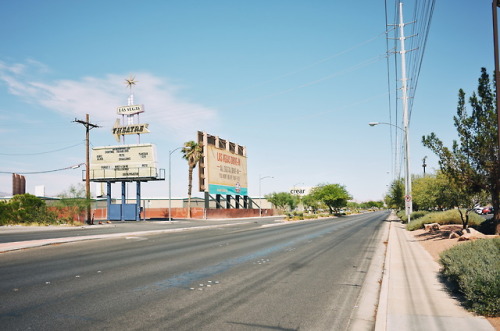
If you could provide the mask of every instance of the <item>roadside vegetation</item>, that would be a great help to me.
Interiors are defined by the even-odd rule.
[[[22,194],[20,195],[16,195],[7,202],[3,201],[0,201],[0,225],[4,226],[7,225],[40,225],[59,224],[59,221],[55,212],[50,210],[42,199],[30,194]]]
[[[472,241],[452,248],[443,252],[440,257],[440,262],[443,267],[441,273],[454,285],[454,289],[463,295],[466,307],[478,314],[493,317],[500,317],[500,258],[500,238],[493,239],[484,239]]]
[[[371,201],[360,203],[349,201],[352,197],[344,186],[339,184],[321,184],[311,189],[309,194],[302,196],[295,195],[287,192],[276,192],[266,195],[265,198],[277,209],[283,214],[285,214],[287,220],[295,220],[314,219],[322,217],[350,215],[350,214],[368,210],[372,211],[384,208],[384,201]]]
[[[406,230],[412,231],[424,228],[424,224],[433,223],[437,223],[440,225],[456,224],[460,225],[462,224],[462,220],[460,212],[458,209],[454,209],[441,212],[431,212],[419,211],[415,212],[410,215],[411,222],[406,225]],[[482,217],[474,213],[469,215],[469,226],[478,227],[486,220]],[[407,218],[403,214],[400,218]],[[398,217],[400,214],[398,212]]]
[[[49,225],[72,224],[82,225],[84,219],[84,215],[86,208],[90,202],[85,198],[85,190],[82,184],[71,187],[66,191],[62,193],[58,196],[58,200],[54,201],[49,205],[40,198],[30,194],[24,194],[16,195],[7,201],[0,201],[0,226],[11,225]]]
[[[423,228],[424,224],[437,223],[441,225],[454,224],[461,224],[464,230],[472,226],[484,234],[500,234],[500,162],[497,141],[498,136],[496,98],[494,91],[494,84],[490,79],[485,68],[482,67],[477,89],[467,100],[463,89],[459,90],[456,114],[453,119],[458,138],[447,148],[434,132],[421,138],[423,145],[431,150],[439,159],[439,169],[433,174],[412,177],[412,189],[413,211],[406,229],[411,231]],[[455,246],[441,253],[440,260],[442,267],[441,274],[448,279],[453,291],[460,293],[467,308],[481,315],[496,317],[500,315],[500,237],[489,239],[478,239]],[[403,178],[392,181],[385,202],[390,209],[402,210],[397,214],[405,224],[408,220],[404,211],[405,203]],[[490,221],[475,213],[475,209],[482,210],[481,206],[492,206],[494,214]],[[467,101],[472,111],[467,110]]]

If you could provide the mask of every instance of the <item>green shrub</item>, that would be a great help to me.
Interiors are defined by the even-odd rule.
[[[8,225],[10,221],[11,207],[7,202],[1,201],[0,202],[0,225]]]
[[[440,262],[443,267],[441,273],[456,286],[459,292],[463,294],[467,308],[479,314],[487,316],[500,316],[500,238],[483,239],[470,242],[460,245],[454,247],[441,253],[440,258]]]
[[[421,218],[426,215],[429,214],[429,211],[416,211],[412,213],[411,214],[410,216],[412,220],[415,220]]]
[[[36,196],[29,194],[23,194],[19,195],[16,195],[11,199],[8,202],[0,204],[0,225],[17,224],[27,225],[32,224],[49,224],[58,223],[56,214],[48,210],[44,201]]]
[[[407,218],[405,212],[405,210],[400,210],[396,212],[396,214],[398,217],[399,218],[404,222],[406,222]]]
[[[411,221],[417,220],[418,219],[430,213],[427,211],[415,211],[411,213],[410,216]],[[397,213],[397,215],[401,220],[404,223],[406,223],[408,219],[408,218],[405,213],[405,211],[401,211]]]
[[[410,223],[405,226],[407,230],[411,231],[423,228],[424,224],[431,223],[437,223],[441,225],[453,224],[457,224],[462,225],[462,222],[459,211],[455,209],[442,212],[432,212],[425,215],[415,220],[411,219]],[[485,219],[473,212],[469,212],[469,226],[479,226]]]

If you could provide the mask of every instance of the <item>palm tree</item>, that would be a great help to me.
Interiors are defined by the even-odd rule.
[[[187,214],[187,218],[191,217],[190,205],[191,203],[192,179],[193,171],[202,156],[202,148],[199,144],[194,141],[189,141],[185,143],[183,149],[182,147],[183,158],[187,160],[189,169],[188,184],[188,199]]]

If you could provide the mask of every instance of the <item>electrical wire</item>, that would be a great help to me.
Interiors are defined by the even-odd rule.
[[[421,71],[435,6],[435,0],[425,0],[421,1],[415,0],[413,3],[413,8],[407,6],[406,12],[412,11],[412,15],[406,15],[412,17],[411,23],[402,23],[410,28],[410,33],[405,33],[409,46],[406,50],[408,110],[408,125],[411,125],[411,119],[416,92]],[[398,101],[400,97],[400,92],[397,82],[396,84],[395,101],[389,97],[389,118],[390,122],[393,126],[395,141],[393,145],[392,139],[393,135],[391,129],[391,145],[395,146],[395,154],[394,159],[396,163],[403,164],[402,156],[403,144],[402,134],[396,128],[404,118],[399,118]],[[389,75],[393,74],[396,82],[401,81],[401,76],[398,70],[398,56],[391,56],[395,68],[391,70],[388,60],[387,70]],[[394,1],[393,26],[398,26],[399,11],[401,0]],[[394,54],[400,54],[397,50],[397,40],[400,38],[399,33],[399,29],[394,29],[394,34],[395,50]],[[390,14],[388,10],[388,1],[385,0],[386,27],[388,25]],[[399,171],[396,169],[395,173],[400,175],[402,166]],[[386,46],[389,56],[389,46],[387,41]],[[388,89],[391,90],[391,83],[388,81]],[[392,111],[392,105],[394,102],[394,111]],[[399,158],[397,154],[398,150],[400,153]],[[408,0],[404,4],[411,2]],[[389,38],[389,32],[386,37]],[[401,137],[398,143],[398,137]]]
[[[31,153],[0,153],[0,155],[9,156],[21,156],[38,155],[47,154],[65,150],[84,144],[84,142],[80,142],[80,143],[73,145],[65,147],[59,149],[41,152]]]
[[[4,173],[9,174],[14,173],[22,175],[31,174],[38,174],[49,173],[54,172],[67,170],[79,168],[80,166],[85,165],[85,163],[81,163],[79,164],[63,168],[51,170],[41,171],[26,172],[10,171],[0,171],[0,173]]]

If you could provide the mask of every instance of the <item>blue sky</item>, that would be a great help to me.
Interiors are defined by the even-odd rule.
[[[0,5],[0,140],[0,172],[0,192],[11,193],[11,172],[34,172],[65,168],[85,161],[84,127],[72,121],[89,113],[91,121],[101,127],[91,131],[91,146],[116,145],[111,129],[116,117],[116,107],[126,105],[129,91],[123,81],[132,74],[138,82],[133,90],[136,103],[144,104],[146,111],[140,121],[149,124],[150,133],[142,136],[141,142],[156,143],[160,168],[168,169],[168,152],[197,137],[196,132],[201,130],[247,147],[249,195],[258,196],[260,176],[273,176],[262,181],[262,193],[287,191],[294,186],[314,186],[320,183],[338,183],[344,185],[357,201],[382,199],[395,173],[389,126],[368,127],[368,121],[389,122],[389,92],[394,99],[394,89],[388,90],[387,74],[384,1],[287,1],[283,0],[249,1],[76,1],[4,1]],[[438,168],[437,159],[420,143],[422,135],[434,132],[448,144],[455,138],[452,118],[456,110],[458,88],[462,88],[469,94],[476,88],[481,66],[493,71],[491,1],[459,1],[451,3],[437,1],[413,104],[410,133],[412,173],[422,174],[421,159],[427,155],[428,173]],[[45,185],[46,195],[56,195],[81,182],[83,168],[25,176],[29,194],[38,185]],[[187,191],[187,165],[177,152],[172,155],[172,197],[185,196]],[[168,181],[143,184],[143,197],[168,197]],[[405,22],[412,18],[413,0],[405,2]],[[395,1],[386,1],[392,8]]]

